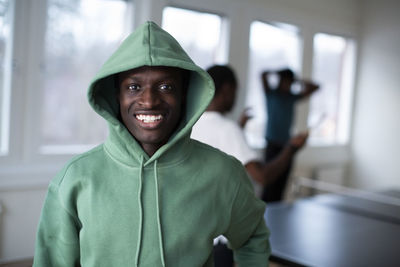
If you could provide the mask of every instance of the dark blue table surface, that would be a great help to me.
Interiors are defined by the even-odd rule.
[[[328,194],[298,200],[292,203],[272,203],[267,205],[265,216],[267,224],[271,231],[270,239],[272,250],[272,259],[293,266],[324,266],[328,267],[365,266],[400,266],[400,206],[392,205],[351,197]]]

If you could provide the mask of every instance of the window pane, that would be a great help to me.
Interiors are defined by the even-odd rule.
[[[224,46],[225,42],[222,37],[223,32],[223,18],[214,14],[193,11],[179,8],[170,7],[166,7],[163,12],[162,27],[177,39],[177,40],[197,65],[205,69],[215,63],[220,64],[226,63],[226,50]]]
[[[11,60],[11,21],[12,15],[10,1],[2,0],[0,3],[0,155],[8,152],[9,135],[10,103],[10,90],[11,68],[10,64]]]
[[[308,120],[308,124],[311,129],[309,143],[316,145],[322,145],[343,144],[348,142],[350,121],[350,109],[351,103],[354,72],[354,46],[353,42],[342,37],[319,33],[314,36],[313,80],[320,84],[320,89],[312,95],[310,103],[310,110]]]
[[[50,147],[58,149],[62,146],[68,145],[65,151],[76,145],[92,145],[103,141],[106,134],[106,122],[90,108],[86,97],[87,87],[97,71],[118,45],[123,38],[128,34],[129,26],[130,10],[128,1],[120,0],[48,0],[47,28],[45,43],[45,53],[44,68],[45,74],[42,117],[42,152],[58,152]]]
[[[300,68],[300,59],[301,40],[296,27],[289,25],[280,23],[270,24],[256,21],[251,24],[250,35],[250,51],[248,83],[248,91],[246,99],[246,106],[250,108],[253,117],[247,124],[245,129],[247,138],[250,145],[257,148],[261,148],[265,146],[265,140],[264,136],[267,118],[266,113],[266,106],[265,95],[262,87],[261,74],[264,70],[275,70],[287,67],[291,68],[294,72],[298,72]]]

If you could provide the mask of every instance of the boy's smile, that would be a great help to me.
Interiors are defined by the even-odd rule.
[[[139,143],[148,155],[152,155],[159,148],[166,143],[176,128],[180,121],[184,97],[183,79],[182,70],[178,68],[166,67],[154,67],[144,66],[139,68],[133,69],[119,74],[119,83],[120,87],[119,94],[120,112],[123,123]]]

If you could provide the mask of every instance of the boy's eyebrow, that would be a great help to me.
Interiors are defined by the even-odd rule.
[[[169,80],[174,81],[180,78],[183,78],[179,75],[178,75],[167,73],[169,74],[163,74],[158,76],[155,80],[158,81],[165,80]],[[143,80],[141,76],[136,74],[131,74],[126,76],[121,80],[127,79],[136,80],[140,81]]]

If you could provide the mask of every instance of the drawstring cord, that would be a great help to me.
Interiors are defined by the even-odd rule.
[[[139,262],[140,251],[141,245],[143,222],[143,218],[142,195],[143,172],[144,156],[140,158],[139,181],[138,192],[139,214],[139,223],[138,236],[136,252],[135,266],[138,266]],[[162,239],[161,224],[160,216],[159,193],[158,181],[157,170],[157,159],[154,164],[154,176],[156,191],[156,199],[157,217],[157,221],[159,245],[160,252],[161,258],[162,266],[165,267],[165,263],[163,243]]]
[[[159,198],[159,189],[158,185],[157,168],[157,159],[154,164],[154,175],[156,191],[156,198],[157,216],[157,221],[159,240],[159,246],[161,258],[162,266],[166,267],[165,266],[164,251],[163,245],[161,227],[160,215]]]
[[[143,166],[144,158],[145,157],[141,156],[140,161],[139,180],[138,194],[139,214],[139,223],[138,236],[136,252],[135,266],[138,266],[141,243],[142,236],[143,212],[142,202],[141,198],[142,192]]]

